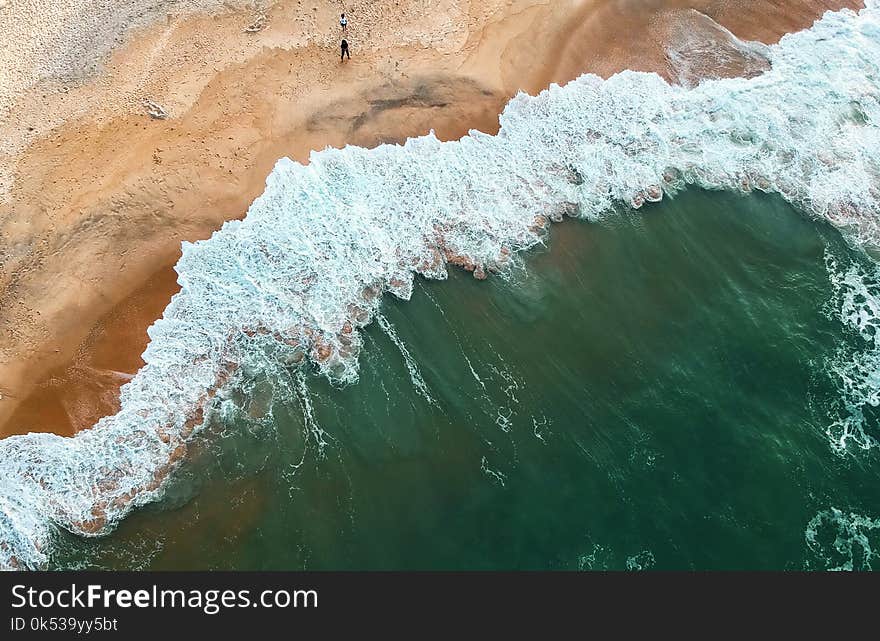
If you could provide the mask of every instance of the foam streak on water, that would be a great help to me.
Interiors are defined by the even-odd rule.
[[[375,317],[378,324],[381,328],[400,351],[414,387],[419,395],[431,404],[436,406],[436,402],[432,397],[419,369],[418,365],[401,339],[392,325],[383,314],[379,313]]]
[[[10,437],[0,443],[0,567],[40,567],[47,564],[54,527],[85,535],[107,534],[129,510],[160,497],[165,480],[185,457],[187,444],[219,392],[244,373],[309,362],[339,384],[356,380],[361,328],[375,317],[383,291],[408,300],[415,275],[445,279],[448,262],[470,269],[479,277],[517,261],[517,254],[543,241],[548,221],[571,215],[594,221],[617,205],[638,207],[691,184],[710,189],[775,191],[810,215],[827,219],[864,241],[880,240],[880,68],[880,8],[871,0],[867,9],[826,14],[812,29],[787,36],[767,51],[772,69],[756,78],[708,81],[692,89],[669,85],[655,74],[624,72],[604,81],[592,74],[534,97],[519,95],[505,108],[497,137],[474,132],[460,141],[441,143],[432,135],[370,150],[355,147],[314,153],[308,167],[281,158],[244,220],[227,223],[207,241],[185,245],[177,269],[182,288],[151,330],[143,369],[122,390],[121,411],[71,439],[45,434]]]

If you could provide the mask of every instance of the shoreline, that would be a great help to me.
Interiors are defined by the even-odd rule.
[[[159,316],[175,287],[172,267],[179,255],[180,241],[207,238],[226,219],[241,218],[251,201],[261,192],[270,169],[283,155],[305,162],[311,149],[350,144],[370,147],[383,142],[398,142],[434,128],[441,139],[456,139],[472,128],[495,134],[500,109],[518,89],[535,92],[551,82],[563,82],[589,70],[607,76],[626,67],[670,75],[664,39],[685,6],[696,6],[742,39],[777,39],[786,32],[805,27],[828,8],[839,8],[847,3],[744,3],[756,8],[744,14],[712,2],[668,3],[653,11],[627,11],[615,3],[471,3],[465,29],[427,23],[444,36],[430,39],[415,9],[411,16],[419,28],[400,23],[384,3],[374,10],[375,21],[363,23],[365,35],[384,25],[394,34],[388,45],[358,50],[356,35],[351,63],[339,66],[330,48],[335,10],[314,11],[330,26],[309,35],[316,20],[282,19],[296,14],[294,3],[279,2],[269,11],[269,27],[255,36],[268,39],[255,53],[216,71],[198,68],[219,51],[203,52],[203,57],[179,73],[162,71],[154,79],[157,87],[165,83],[164,104],[171,105],[172,119],[155,121],[129,106],[81,115],[30,143],[15,161],[19,176],[10,203],[0,206],[3,239],[14,249],[2,270],[2,333],[0,337],[0,432],[51,431],[65,435],[88,427],[112,408],[126,375],[134,374],[147,338],[144,330]],[[98,100],[112,82],[114,68],[124,77],[143,51],[162,38],[184,40],[209,24],[218,34],[234,34],[246,13],[180,18],[169,36],[159,24],[141,31],[113,56],[108,66],[111,81],[101,78],[59,95],[85,104]],[[285,49],[279,24],[302,24],[302,31],[292,38],[299,44]],[[349,8],[353,28],[359,16]],[[430,12],[442,23],[443,11]]]

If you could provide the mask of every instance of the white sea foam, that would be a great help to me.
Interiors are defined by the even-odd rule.
[[[845,453],[851,446],[866,450],[878,446],[877,434],[870,431],[877,429],[876,420],[872,421],[865,414],[880,405],[880,266],[875,264],[842,266],[832,254],[826,252],[826,265],[834,291],[833,312],[846,330],[858,336],[855,347],[848,344],[841,345],[826,367],[834,376],[839,389],[840,406],[826,432],[836,452]]]
[[[627,557],[625,566],[628,571],[639,571],[648,570],[655,566],[656,562],[653,552],[649,550],[644,550],[636,554],[628,557]]]
[[[839,509],[833,507],[818,513],[809,523],[805,531],[805,539],[808,547],[823,566],[819,569],[838,571],[869,570],[874,569],[880,557],[880,520],[851,512],[847,513]]]
[[[415,275],[445,279],[448,261],[474,270],[476,276],[503,269],[523,251],[543,241],[547,220],[569,215],[595,221],[618,205],[638,207],[691,184],[710,189],[776,191],[808,214],[831,221],[866,243],[880,241],[880,8],[871,0],[864,11],[828,13],[809,30],[787,36],[766,52],[773,68],[757,78],[709,80],[691,89],[670,85],[654,74],[624,72],[604,81],[590,74],[534,97],[519,95],[506,106],[496,137],[474,132],[460,141],[441,143],[432,135],[370,150],[353,147],[314,153],[307,167],[282,158],[267,179],[266,191],[252,204],[245,219],[228,223],[208,241],[185,245],[177,269],[182,289],[152,328],[143,369],[122,389],[121,412],[70,439],[40,433],[0,440],[0,567],[46,566],[54,527],[85,535],[107,534],[128,511],[160,496],[165,480],[185,456],[187,444],[217,392],[251,371],[309,363],[338,383],[356,381],[361,327],[375,317],[383,291],[408,299]]]

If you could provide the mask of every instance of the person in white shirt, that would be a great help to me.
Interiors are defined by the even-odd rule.
[[[347,24],[347,20],[344,13],[342,13],[341,16],[339,23],[340,23],[343,32],[347,31],[346,30]]]

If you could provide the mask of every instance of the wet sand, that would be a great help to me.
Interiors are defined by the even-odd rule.
[[[42,431],[72,434],[114,410],[119,386],[140,367],[148,326],[159,316],[176,288],[173,268],[182,240],[206,239],[223,221],[243,216],[277,159],[286,155],[305,162],[310,150],[349,144],[370,146],[435,131],[443,139],[456,139],[472,128],[494,133],[503,104],[519,90],[531,92],[589,71],[607,76],[625,68],[657,72],[678,80],[667,51],[707,15],[742,39],[774,42],[784,33],[806,27],[826,9],[836,9],[848,3],[594,0],[552,2],[481,0],[473,3],[369,2],[347,4],[353,60],[339,64],[337,8],[321,3],[280,1],[266,11],[268,26],[257,34],[244,33],[256,13],[250,9],[213,14],[180,13],[136,32],[98,69],[77,81],[46,79],[15,96],[0,125],[0,162],[7,189],[0,204],[0,232],[4,246],[0,274],[0,434]],[[170,110],[167,120],[151,120],[139,101],[146,96]],[[710,60],[697,75],[749,72],[749,65],[714,67]]]

